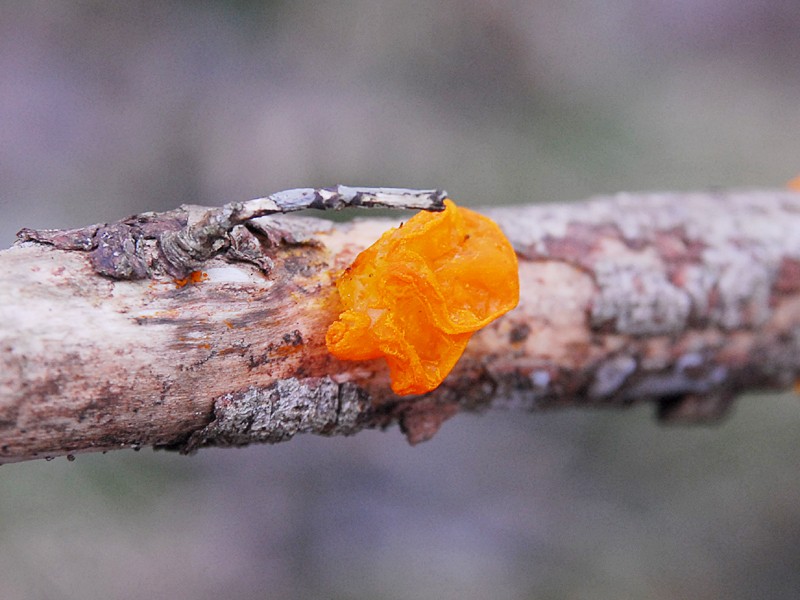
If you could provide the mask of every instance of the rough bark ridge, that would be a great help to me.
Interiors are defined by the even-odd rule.
[[[625,194],[573,204],[525,206],[485,211],[499,223],[513,243],[520,259],[521,301],[519,307],[474,336],[457,367],[440,388],[424,396],[400,398],[392,395],[383,361],[339,362],[327,353],[323,335],[339,312],[334,277],[395,221],[363,218],[346,224],[272,214],[307,207],[388,205],[440,210],[443,192],[342,188],[298,190],[214,209],[189,206],[71,231],[21,231],[20,242],[0,255],[0,462],[147,445],[190,452],[202,447],[283,441],[304,432],[338,436],[398,422],[412,444],[432,437],[442,422],[462,409],[519,408],[527,410],[560,406],[623,406],[653,400],[662,419],[701,423],[722,416],[736,394],[752,389],[790,387],[800,368],[800,194],[782,190],[668,194]]]

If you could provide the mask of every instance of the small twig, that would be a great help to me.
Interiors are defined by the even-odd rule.
[[[35,241],[66,250],[78,249],[90,252],[91,262],[96,272],[112,279],[131,280],[151,278],[165,273],[177,279],[182,279],[215,255],[231,250],[237,259],[264,267],[265,259],[258,251],[249,253],[241,248],[254,245],[246,228],[251,225],[257,230],[261,229],[255,222],[257,218],[308,209],[327,210],[340,210],[347,207],[374,207],[442,211],[447,193],[443,190],[422,190],[376,187],[352,187],[339,185],[327,188],[303,188],[283,191],[261,198],[210,208],[186,205],[164,214],[144,213],[116,223],[95,225],[71,231],[22,229],[17,235],[20,241]]]
[[[189,225],[181,231],[165,233],[160,241],[169,262],[174,266],[206,260],[227,243],[227,236],[235,226],[240,225],[257,218],[278,213],[287,213],[307,209],[330,210],[340,210],[347,207],[375,207],[440,211],[444,209],[443,202],[447,195],[444,190],[418,190],[398,188],[371,187],[352,187],[340,185],[328,188],[302,188],[283,191],[264,197],[244,202],[232,203],[208,211],[197,223]]]

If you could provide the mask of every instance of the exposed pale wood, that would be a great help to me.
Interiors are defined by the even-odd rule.
[[[398,423],[413,443],[431,437],[443,421],[462,409],[512,408],[533,409],[561,406],[623,406],[642,401],[656,401],[662,418],[692,422],[717,418],[741,391],[791,386],[800,366],[800,194],[780,189],[722,193],[630,194],[560,205],[519,206],[486,211],[501,224],[519,253],[522,296],[519,307],[474,336],[456,369],[439,389],[422,397],[397,398],[390,391],[386,367],[380,360],[358,363],[337,361],[326,352],[323,334],[339,312],[333,278],[393,222],[381,219],[362,219],[342,225],[304,217],[273,216],[228,223],[188,253],[164,254],[170,239],[209,218],[210,211],[193,206],[69,232],[25,232],[22,241],[0,255],[0,462],[149,445],[192,451],[203,446],[282,441],[304,431],[334,436]],[[173,279],[199,267],[208,279],[179,287]]]

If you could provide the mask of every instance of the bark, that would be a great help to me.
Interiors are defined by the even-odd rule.
[[[21,231],[18,243],[0,255],[0,463],[93,451],[148,446],[191,452],[205,446],[231,446],[287,440],[297,433],[345,435],[398,423],[412,444],[431,438],[443,421],[460,411],[508,408],[528,410],[570,406],[625,406],[644,401],[655,402],[659,418],[681,422],[707,422],[719,418],[742,391],[791,387],[800,367],[800,194],[785,190],[660,194],[627,194],[562,205],[537,205],[487,210],[511,239],[520,260],[521,296],[520,306],[475,335],[454,371],[439,389],[423,396],[397,398],[391,391],[383,361],[339,362],[327,352],[323,336],[340,309],[333,280],[360,252],[396,221],[372,218],[337,224],[317,219],[270,214],[305,207],[391,204],[438,210],[444,193],[410,191],[398,202],[395,191],[342,188],[269,198],[212,209],[190,206],[71,231]]]

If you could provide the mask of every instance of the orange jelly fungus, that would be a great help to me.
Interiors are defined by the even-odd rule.
[[[473,211],[458,207],[448,198],[444,212],[420,212],[399,228],[390,229],[373,245],[361,253],[335,284],[345,309],[328,329],[326,341],[329,350],[337,359],[364,360],[384,357],[389,367],[393,391],[398,395],[421,394],[436,388],[450,372],[463,352],[472,333],[514,308],[519,302],[519,281],[517,260],[513,247],[495,222]]]
[[[794,178],[787,183],[787,187],[791,190],[800,192],[800,175],[798,175],[798,176]]]
[[[192,271],[187,277],[180,279],[174,279],[177,288],[182,288],[189,284],[195,284],[199,283],[208,279],[208,274],[204,272],[200,271]]]

